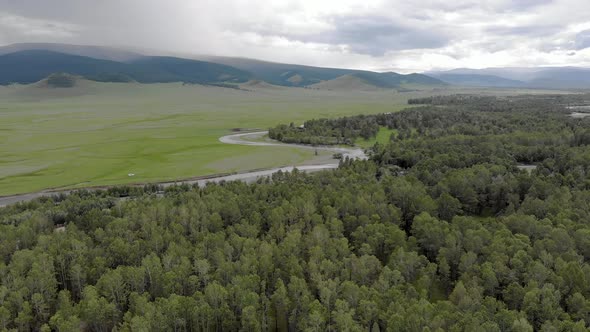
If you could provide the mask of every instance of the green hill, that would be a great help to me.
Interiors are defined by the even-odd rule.
[[[28,50],[2,55],[0,57],[0,84],[20,83],[27,84],[37,82],[52,74],[63,72],[84,77],[91,80],[107,82],[123,82],[136,81],[142,83],[181,82],[208,84],[223,82],[246,82],[249,78],[249,73],[224,65],[199,61],[168,57],[146,57],[127,63],[92,58],[43,50]]]
[[[147,83],[180,81],[190,83],[236,82],[237,83],[247,82],[252,75],[248,72],[225,65],[202,61],[170,57],[144,57],[128,63],[134,70],[132,77],[141,82]],[[156,70],[162,72],[166,76],[154,75]]]
[[[227,57],[208,56],[202,58],[203,60],[226,65],[250,72],[254,77],[254,79],[261,80],[275,85],[292,86],[308,86],[322,81],[329,80],[348,74],[355,72],[354,70],[317,67],[298,65],[269,62],[251,59]]]
[[[122,62],[134,60],[144,56],[136,52],[112,47],[88,45],[79,45],[55,43],[16,43],[10,45],[0,46],[0,55],[8,54],[22,51],[35,50],[43,50],[73,55],[84,56],[104,60],[108,60]]]
[[[78,82],[79,78],[73,75],[65,73],[54,73],[49,76],[45,79],[37,83],[38,87],[61,88],[70,88],[75,86]]]
[[[28,84],[37,82],[55,73],[67,73],[100,82],[124,82],[155,83],[181,82],[197,84],[241,83],[253,80],[263,81],[273,85],[303,87],[336,79],[348,75],[370,86],[389,89],[399,87],[405,84],[436,85],[444,85],[443,81],[421,74],[404,75],[392,72],[382,73],[345,69],[316,67],[275,63],[239,58],[209,57],[198,60],[159,56],[142,56],[125,62],[115,61],[73,54],[67,54],[45,49],[28,49],[5,54],[1,53],[11,48],[0,48],[0,85],[15,83]]]
[[[312,85],[313,88],[333,90],[365,90],[388,89],[395,89],[409,84],[416,85],[445,85],[446,83],[428,76],[419,74],[414,74],[404,75],[392,72],[383,73],[379,73],[364,71],[358,71]]]
[[[437,79],[421,74],[414,74],[404,75],[392,72],[382,73],[349,69],[316,67],[299,65],[269,62],[251,59],[226,57],[216,57],[211,56],[201,58],[208,61],[227,65],[250,72],[255,79],[262,80],[275,85],[294,86],[312,86],[321,82],[339,79],[336,83],[337,86],[351,84],[342,81],[350,80],[355,77],[368,84],[381,88],[393,88],[405,84],[442,85],[447,84]],[[340,79],[342,76],[352,75],[351,77]]]

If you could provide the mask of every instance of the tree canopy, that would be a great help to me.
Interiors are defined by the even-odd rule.
[[[377,123],[399,131],[388,144],[375,144],[369,161],[342,160],[339,169],[312,174],[282,172],[252,184],[229,182],[198,187],[185,185],[162,189],[157,186],[116,188],[105,191],[83,191],[41,199],[0,209],[0,330],[110,331],[465,331],[586,331],[590,325],[590,145],[590,120],[569,118],[565,97],[529,96],[494,98],[458,97],[392,114],[369,116]]]

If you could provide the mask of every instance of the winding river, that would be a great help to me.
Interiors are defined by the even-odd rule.
[[[204,186],[208,183],[215,183],[225,181],[242,181],[251,183],[262,177],[267,177],[279,171],[285,172],[289,172],[296,168],[301,171],[307,172],[311,172],[338,168],[338,163],[335,162],[312,165],[296,165],[260,170],[249,171],[226,175],[213,176],[194,179],[157,183],[165,188],[170,186],[182,184],[196,184],[200,186]],[[271,141],[263,140],[268,131],[259,131],[257,132],[239,133],[220,137],[219,141],[226,144],[246,145],[250,146],[283,147],[330,151],[334,153],[341,153],[344,158],[359,159],[367,159],[367,156],[363,150],[359,148],[350,148],[323,146],[314,147],[309,145],[289,144],[281,143],[277,141]],[[57,194],[68,194],[74,190],[61,190],[57,191],[47,190],[34,193],[0,197],[0,208],[12,204],[29,201],[39,197],[56,195]],[[115,186],[108,186],[104,187],[97,187],[85,188],[89,190],[103,190]]]

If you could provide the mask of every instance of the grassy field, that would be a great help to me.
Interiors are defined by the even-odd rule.
[[[151,85],[86,83],[79,87],[68,89],[52,89],[24,86],[0,88],[0,195],[5,195],[36,191],[49,188],[75,187],[168,180],[226,172],[310,162],[315,158],[313,152],[296,149],[240,146],[223,144],[217,141],[220,136],[230,133],[233,128],[267,128],[281,122],[299,123],[311,118],[395,111],[405,107],[405,100],[413,94],[377,93],[350,93],[301,89],[263,89],[255,91],[243,91],[213,87],[185,86],[178,84],[159,84]]]
[[[384,144],[389,142],[391,134],[397,134],[397,130],[393,129],[389,129],[385,127],[381,127],[378,132],[375,138],[367,140],[358,140],[354,143],[360,147],[367,148],[372,147],[374,144],[378,142]]]
[[[397,111],[405,107],[408,98],[451,92],[438,90],[402,93],[387,91],[368,92],[326,91],[297,88],[264,88],[245,91],[215,87],[194,86],[178,84],[157,84],[149,85],[82,82],[79,86],[68,89],[56,89],[27,86],[0,87],[0,195],[30,192],[51,188],[63,188],[173,180],[219,173],[314,162],[315,158],[326,159],[323,155],[316,157],[312,151],[298,149],[226,145],[217,141],[220,136],[230,133],[233,128],[266,129],[279,123],[302,123],[305,119]],[[381,131],[377,140],[388,139],[389,133]],[[369,146],[372,142],[364,142],[363,146]]]

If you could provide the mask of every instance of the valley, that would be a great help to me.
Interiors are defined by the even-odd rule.
[[[317,158],[331,157],[331,153],[320,152],[316,157],[313,150],[286,148],[231,145],[220,143],[219,137],[229,134],[233,128],[253,128],[266,129],[282,121],[301,123],[308,118],[341,116],[362,113],[394,112],[405,107],[407,98],[421,93],[400,94],[389,91],[358,93],[291,88],[280,89],[248,87],[248,91],[196,85],[168,84],[144,85],[140,84],[83,82],[74,88],[62,89],[41,88],[33,85],[0,87],[0,196],[50,189],[84,187],[116,184],[158,182],[213,174],[310,163]]]

